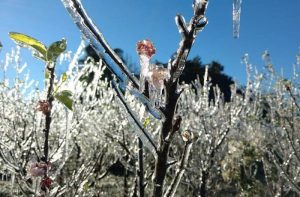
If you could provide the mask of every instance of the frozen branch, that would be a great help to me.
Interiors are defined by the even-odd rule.
[[[80,1],[81,0],[62,0],[65,7],[71,16],[73,20],[85,37],[87,39],[90,41],[90,44],[93,48],[101,57],[108,68],[115,74],[119,81],[125,82],[126,88],[129,84],[133,84],[129,91],[139,100],[145,105],[147,109],[155,118],[159,119],[163,118],[162,112],[158,109],[151,105],[142,93],[136,94],[140,88],[138,81],[134,75],[130,72],[125,64],[115,51],[113,50],[105,39],[102,33],[98,27],[94,24],[92,20],[88,15]]]
[[[127,77],[132,83],[135,88],[139,89],[139,85],[137,79],[130,72],[125,64],[112,48],[108,44],[99,28],[94,24],[92,20],[88,15],[83,6],[80,0],[61,0],[79,29],[90,42],[90,45],[100,54],[106,56],[105,60],[108,61],[112,59],[118,67],[114,67],[113,65],[108,64],[108,68],[122,81],[127,81],[122,78]],[[124,74],[120,74],[120,70],[122,73]]]
[[[193,5],[194,11],[194,15],[191,19],[187,28],[186,26],[187,26],[183,17],[179,15],[177,15],[175,19],[178,26],[179,32],[184,34],[181,41],[179,45],[179,47],[174,58],[170,61],[171,67],[171,80],[173,83],[177,82],[178,78],[179,78],[185,66],[186,60],[191,49],[195,39],[198,33],[201,32],[208,22],[205,16],[204,16],[207,8],[208,2],[208,0],[195,0]]]
[[[164,197],[173,197],[175,194],[177,190],[177,188],[179,184],[187,166],[190,153],[193,144],[192,140],[190,140],[185,143],[185,145],[184,150],[181,156],[181,158],[179,166],[173,179],[171,184],[168,189]]]
[[[175,134],[174,130],[178,130],[177,126],[174,127],[177,121],[174,121],[174,117],[177,106],[177,103],[180,96],[180,92],[178,92],[177,86],[178,80],[184,68],[187,57],[190,51],[197,34],[199,32],[206,26],[207,22],[206,18],[204,16],[207,6],[209,0],[195,0],[193,5],[194,11],[194,15],[191,19],[188,27],[186,30],[184,27],[184,20],[177,17],[176,21],[179,26],[179,30],[184,29],[182,31],[189,30],[187,36],[183,36],[178,49],[174,58],[170,60],[169,65],[171,68],[170,72],[171,78],[170,80],[166,82],[166,97],[165,118],[160,136],[158,155],[155,165],[154,184],[153,197],[161,197],[163,194],[164,182],[168,167],[168,159],[169,151],[173,136]]]
[[[126,101],[124,97],[121,92],[117,86],[116,82],[112,81],[112,85],[113,87],[116,91],[117,95],[121,102],[121,103],[125,109],[129,116],[127,117],[130,118],[132,120],[137,127],[137,128],[135,131],[138,136],[143,142],[143,143],[150,151],[156,157],[157,152],[157,148],[155,143],[148,131],[146,131],[142,124],[138,119],[134,112],[131,110]]]

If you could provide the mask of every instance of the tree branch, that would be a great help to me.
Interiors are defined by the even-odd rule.
[[[188,160],[193,143],[192,140],[190,140],[185,143],[185,145],[184,150],[181,156],[181,159],[180,164],[177,170],[176,171],[175,177],[173,178],[172,182],[167,191],[164,197],[172,197],[175,195],[177,188],[184,173],[188,163]]]

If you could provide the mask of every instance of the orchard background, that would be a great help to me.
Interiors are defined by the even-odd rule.
[[[211,58],[206,65],[201,60],[198,53],[192,50],[200,45],[209,50],[209,46],[198,41],[197,36],[201,39],[202,32],[213,32],[208,27],[215,22],[206,15],[218,2],[205,0],[183,3],[192,7],[187,15],[174,13],[176,23],[180,37],[176,43],[166,43],[169,31],[158,36],[131,31],[128,41],[119,35],[113,22],[105,28],[112,28],[119,39],[117,43],[121,48],[111,48],[98,26],[85,7],[89,2],[74,0],[55,1],[72,16],[67,19],[83,36],[78,47],[72,53],[68,48],[69,43],[74,46],[72,39],[67,37],[48,45],[43,44],[43,36],[39,36],[39,40],[30,36],[40,35],[39,29],[34,29],[32,35],[14,32],[14,27],[4,35],[17,43],[9,53],[7,41],[3,41],[1,29],[1,48],[0,117],[0,196],[187,196],[300,196],[300,128],[299,77],[300,55],[295,53],[293,62],[281,69],[273,63],[272,53],[264,49],[275,45],[266,45],[261,52],[251,40],[251,50],[261,53],[261,66],[255,66],[247,53],[243,55],[242,62],[246,77],[238,79],[243,82],[238,84],[232,70],[233,78],[224,73],[224,66]],[[297,51],[299,38],[292,35],[300,31],[291,22],[299,20],[291,10],[289,15],[284,14],[266,25],[271,27],[285,17],[291,19],[283,22],[283,36],[295,39],[283,44],[290,50]],[[241,10],[247,9],[247,1],[225,2],[232,6],[233,37],[242,39],[244,22]],[[150,17],[151,24],[142,20],[138,29],[157,31],[150,26],[161,23]],[[125,52],[131,39],[135,40],[131,45],[136,51],[136,60],[132,60]],[[282,13],[287,12],[285,6],[297,7],[297,1],[280,5]],[[219,38],[213,33],[211,45],[223,45]],[[169,2],[161,5],[176,8],[179,13],[181,8]],[[165,48],[174,52],[169,60],[162,54],[169,53]],[[289,59],[290,55],[282,54],[274,59]],[[40,68],[29,72],[30,62]],[[222,51],[230,59],[242,59],[230,56],[231,51]],[[271,31],[266,34],[274,38],[282,37]],[[221,24],[219,33],[223,27],[232,29],[230,24]],[[147,13],[142,13],[140,19],[147,18]],[[253,17],[253,21],[260,24],[260,20]],[[33,57],[27,55],[28,48]],[[222,35],[226,41],[226,31]],[[241,65],[236,73],[241,73]],[[5,0],[2,4],[10,5]],[[290,26],[293,32],[287,31]]]

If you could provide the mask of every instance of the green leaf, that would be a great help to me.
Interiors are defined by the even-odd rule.
[[[73,101],[72,98],[72,92],[68,90],[63,90],[63,91],[56,93],[54,96],[58,101],[65,105],[68,109],[72,110]]]
[[[42,43],[36,39],[24,34],[19,33],[15,32],[10,32],[9,35],[12,40],[16,42],[19,46],[31,49],[33,49],[33,56],[34,56],[45,61],[46,61],[46,57],[47,47]]]
[[[61,77],[61,82],[65,82],[67,79],[67,74],[65,73],[63,73]]]
[[[55,62],[59,55],[65,51],[67,46],[66,40],[65,39],[61,39],[63,40],[52,43],[49,47],[47,51],[47,53],[46,57],[47,61]]]
[[[145,129],[150,122],[150,118],[148,117],[144,120],[143,125]]]
[[[45,72],[45,78],[46,80],[50,78],[50,72],[46,67]]]

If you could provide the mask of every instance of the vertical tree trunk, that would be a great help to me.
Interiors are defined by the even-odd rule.
[[[173,135],[173,121],[177,103],[180,94],[176,93],[177,87],[177,83],[174,83],[170,82],[165,86],[167,86],[166,91],[166,103],[165,120],[163,123],[163,125],[158,148],[158,157],[155,164],[154,185],[153,196],[156,197],[161,197],[163,194],[164,186],[164,182],[167,171],[167,162],[169,151],[170,145]]]
[[[207,189],[206,191],[207,184],[209,173],[206,171],[202,171],[202,183],[200,189],[200,196],[202,197],[206,197],[207,195]]]
[[[144,163],[142,162],[144,162],[143,158],[144,160],[143,153],[143,143],[138,137],[138,149],[139,147],[138,154],[138,160],[139,164],[138,175],[139,194],[139,197],[144,197],[144,186],[145,188],[144,183]]]

